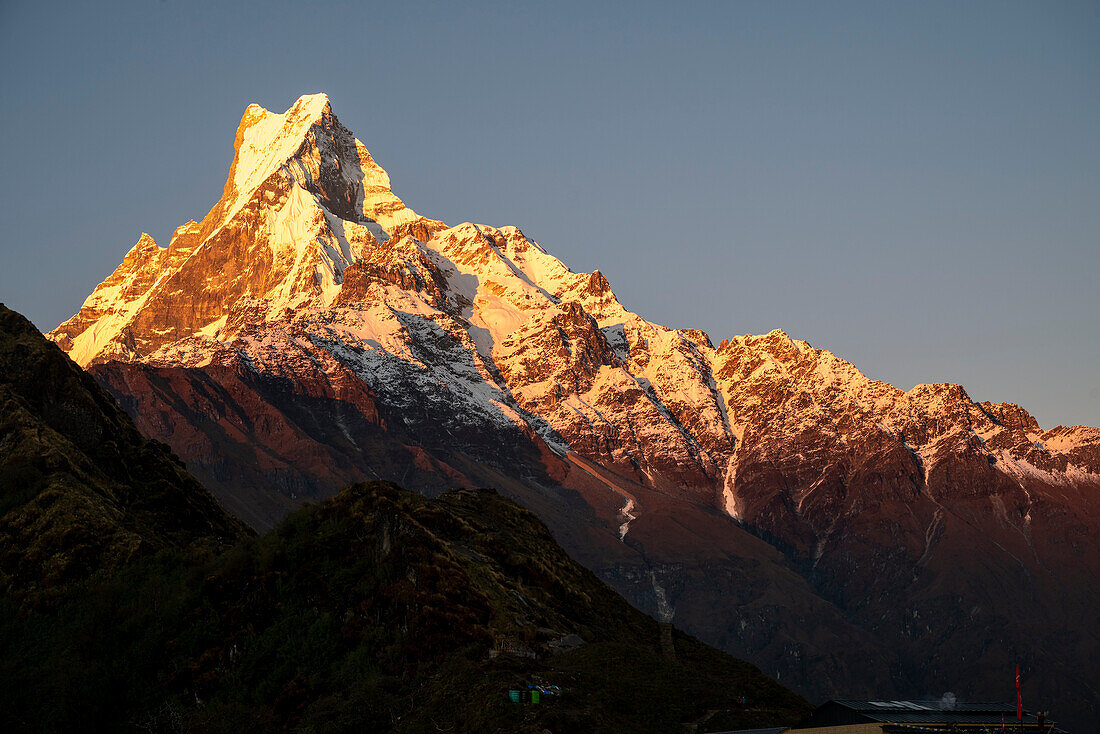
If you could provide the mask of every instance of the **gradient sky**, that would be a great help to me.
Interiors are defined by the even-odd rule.
[[[46,331],[71,315],[145,230],[163,246],[176,225],[203,216],[222,192],[238,118],[251,101],[281,113],[302,93],[327,91],[335,112],[390,173],[395,192],[420,213],[450,223],[516,224],[575,270],[602,269],[625,306],[660,324],[706,329],[713,339],[780,328],[854,362],[867,375],[907,389],[920,382],[959,381],[974,399],[1020,402],[1043,424],[1100,424],[1100,8],[1097,2],[928,2],[516,3],[380,3],[20,2],[0,1],[0,134],[4,143],[0,187],[0,298]]]

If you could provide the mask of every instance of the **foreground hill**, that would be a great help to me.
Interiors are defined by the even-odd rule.
[[[733,725],[796,721],[809,710],[805,702],[752,667],[643,615],[564,553],[534,514],[488,490],[458,490],[433,500],[382,482],[354,485],[321,504],[302,508],[260,539],[224,511],[163,445],[144,439],[106,393],[18,314],[0,307],[0,469],[0,579],[0,729],[7,731],[363,731],[666,732],[698,720]],[[530,683],[555,691],[537,705],[511,703],[506,691],[525,689]]]
[[[302,731],[486,732],[668,732],[700,719],[738,726],[796,721],[810,710],[806,703],[752,667],[674,630],[665,632],[566,556],[534,515],[490,491],[459,490],[432,501],[385,482],[354,485],[326,502],[301,509],[268,534],[204,563],[170,551],[131,565],[116,575],[83,585],[54,612],[19,618],[6,608],[0,618],[0,718],[7,730]],[[557,688],[537,705],[510,703],[506,691],[536,684]]]
[[[144,234],[116,269],[51,337],[107,386],[146,434],[169,444],[231,510],[257,528],[268,528],[303,500],[326,497],[353,480],[390,478],[434,495],[452,486],[493,486],[537,512],[567,550],[636,605],[764,668],[809,696],[917,697],[949,689],[968,699],[1000,699],[1016,660],[1022,663],[1025,694],[1067,721],[1099,719],[1100,597],[1090,580],[1100,573],[1100,430],[1078,426],[1043,430],[1025,410],[1010,403],[976,403],[958,384],[919,385],[908,391],[865,377],[853,364],[779,331],[712,342],[704,332],[657,325],[626,309],[600,271],[576,274],[517,228],[465,223],[453,227],[413,212],[391,190],[389,177],[338,119],[325,95],[307,95],[281,115],[252,104],[241,120],[223,196],[202,221],[183,224],[164,248]]]
[[[28,320],[0,304],[0,592],[32,605],[100,572],[115,570],[140,557],[167,548],[218,552],[250,534],[244,525],[226,513],[204,487],[188,474],[166,445],[144,438],[110,396],[53,344],[45,340]]]

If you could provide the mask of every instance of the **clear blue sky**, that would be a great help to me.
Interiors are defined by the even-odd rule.
[[[0,1],[0,134],[4,143],[0,191],[0,298],[47,330],[69,316],[145,230],[163,245],[176,225],[203,216],[219,195],[230,163],[235,126],[250,101],[281,112],[303,92],[326,91],[337,114],[390,173],[395,191],[420,213],[452,223],[516,224],[576,270],[602,269],[625,305],[662,324],[706,329],[714,339],[779,327],[854,362],[867,374],[907,389],[920,382],[960,381],[975,399],[1019,402],[1044,424],[1100,424],[1100,6],[1095,2],[965,2],[477,3],[135,2],[57,3]]]

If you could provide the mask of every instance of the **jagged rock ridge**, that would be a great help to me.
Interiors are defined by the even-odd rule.
[[[431,492],[453,484],[495,482],[540,511],[569,549],[637,603],[808,687],[823,665],[836,685],[877,684],[886,676],[899,691],[968,677],[977,692],[991,669],[1028,650],[1049,679],[1049,696],[1096,705],[1097,691],[1070,680],[1073,664],[991,630],[1053,619],[1054,637],[1077,629],[1081,614],[1096,616],[1097,596],[1078,583],[1100,570],[1091,538],[1099,528],[1100,430],[1083,426],[1042,431],[1025,410],[1010,404],[976,404],[959,385],[920,385],[907,392],[867,378],[848,362],[777,331],[712,343],[705,333],[655,325],[624,308],[601,273],[575,273],[516,228],[465,223],[452,227],[414,214],[390,190],[388,177],[334,115],[325,95],[310,95],[281,116],[251,105],[242,119],[224,195],[202,222],[183,225],[163,249],[145,235],[72,318],[49,335],[116,394],[146,432],[167,442],[238,512],[263,526],[303,497],[322,495],[355,478],[418,479]],[[754,577],[797,572],[785,603],[798,608],[824,598],[834,611],[818,615],[841,643],[794,631],[799,622],[744,614],[748,600],[722,601],[738,582],[690,570],[766,554],[745,530],[782,549]],[[859,630],[899,651],[890,673],[856,671]],[[966,637],[967,664],[940,659],[945,638]],[[1074,644],[1081,654],[1100,649],[1094,632]],[[806,661],[835,655],[850,662]]]

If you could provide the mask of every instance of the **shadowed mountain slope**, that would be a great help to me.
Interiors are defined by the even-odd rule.
[[[810,710],[806,703],[752,667],[670,628],[665,632],[566,555],[533,514],[487,490],[459,490],[431,500],[384,482],[350,486],[330,500],[298,510],[271,532],[203,563],[169,552],[135,563],[112,577],[85,584],[53,613],[23,619],[0,613],[1,721],[22,723],[25,730],[123,730],[367,732],[668,732],[705,717],[744,726],[796,721]],[[506,692],[533,683],[557,688],[537,705],[510,703]]]

